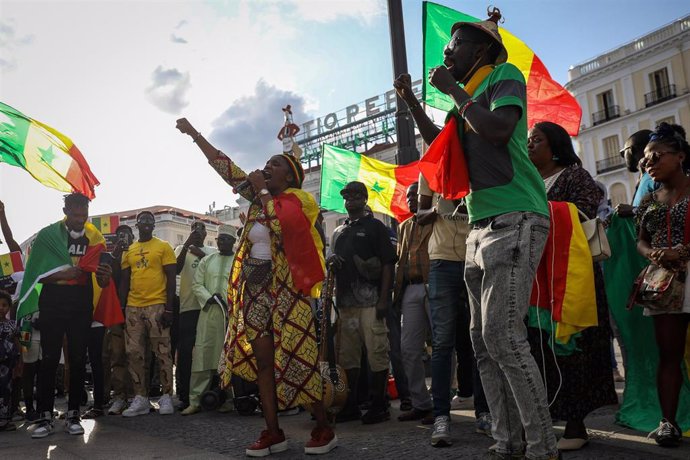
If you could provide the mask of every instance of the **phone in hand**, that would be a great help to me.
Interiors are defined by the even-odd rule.
[[[112,266],[115,262],[115,260],[111,253],[105,251],[100,253],[99,258],[99,265],[102,264],[107,264]]]

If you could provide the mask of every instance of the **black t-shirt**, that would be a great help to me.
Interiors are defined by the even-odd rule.
[[[365,216],[354,221],[349,221],[335,230],[333,237],[334,254],[338,255],[344,259],[343,265],[336,273],[338,307],[370,307],[375,306],[379,298],[380,284],[380,271],[377,267],[395,264],[397,258],[395,246],[391,243],[389,230],[382,222],[370,216]]]
[[[39,309],[56,307],[65,310],[82,310],[86,308],[93,309],[93,291],[90,273],[84,273],[79,279],[68,282],[52,283],[43,284],[39,302]],[[79,261],[86,253],[89,243],[88,239],[85,235],[74,239],[68,234],[67,248],[74,265],[78,265]]]

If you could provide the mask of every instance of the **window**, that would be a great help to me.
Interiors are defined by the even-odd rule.
[[[606,158],[615,157],[619,157],[619,152],[620,146],[618,136],[614,134],[614,136],[607,137],[602,140],[603,146],[603,150]]]
[[[667,67],[662,68],[649,74],[649,84],[651,91],[645,95],[645,106],[647,107],[671,99],[676,96],[675,85],[671,85],[669,80]]]
[[[175,235],[177,236],[177,244],[179,245],[184,243],[183,238],[184,237],[180,234]]]
[[[620,116],[619,106],[614,104],[613,90],[608,90],[599,94],[596,97],[599,109],[600,110],[592,114],[593,125],[597,125]]]
[[[666,117],[661,119],[656,122],[655,126],[657,126],[663,122],[670,124],[674,124],[676,123],[674,115],[669,117]]]
[[[619,153],[619,140],[617,135],[602,138],[603,158],[596,162],[596,169],[599,174],[619,169],[624,167],[624,160]]]

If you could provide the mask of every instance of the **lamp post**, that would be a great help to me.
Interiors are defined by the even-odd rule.
[[[399,75],[408,72],[407,65],[406,50],[402,7],[401,0],[388,0],[388,10],[389,26],[393,67],[393,79]],[[419,158],[419,153],[416,148],[415,141],[414,123],[406,104],[399,96],[396,96],[397,109],[396,114],[397,160],[398,164],[407,164],[416,160]]]

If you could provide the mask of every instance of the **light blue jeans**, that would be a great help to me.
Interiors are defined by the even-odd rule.
[[[512,212],[477,222],[468,236],[465,275],[472,315],[471,336],[484,389],[493,420],[493,437],[496,443],[492,448],[500,453],[524,453],[528,459],[547,459],[558,455],[550,414],[548,409],[545,390],[538,367],[530,351],[525,322],[534,275],[541,258],[549,227],[549,218],[535,213]],[[523,428],[527,446],[522,438]]]

